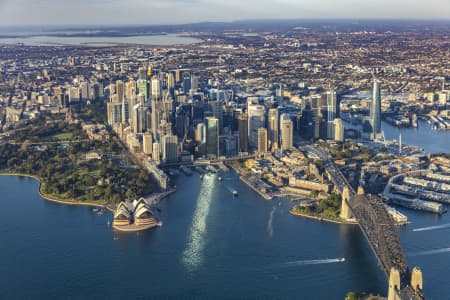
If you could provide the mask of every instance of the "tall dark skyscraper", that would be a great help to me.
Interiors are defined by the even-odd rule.
[[[372,139],[378,138],[377,137],[381,132],[381,99],[380,86],[380,82],[376,81],[375,81],[373,86],[372,101],[370,109],[370,121],[372,129]]]
[[[238,129],[239,133],[240,149],[241,152],[248,152],[249,137],[248,136],[248,116],[245,114],[238,116]]]
[[[219,154],[219,119],[214,117],[208,117],[204,120],[206,120],[206,150],[207,156],[217,158]]]

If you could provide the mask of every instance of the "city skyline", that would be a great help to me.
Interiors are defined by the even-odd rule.
[[[414,1],[399,0],[389,1],[385,0],[365,2],[350,0],[337,2],[329,0],[312,1],[300,0],[302,1],[286,0],[242,1],[230,0],[225,3],[215,0],[211,1],[201,0],[139,0],[123,1],[113,0],[75,1],[69,2],[65,1],[47,0],[34,1],[28,0],[0,0],[0,26],[45,25],[132,25],[145,24],[149,25],[168,24],[177,24],[201,22],[226,22],[240,20],[269,19],[420,19],[447,20],[450,12],[450,1],[446,0]]]

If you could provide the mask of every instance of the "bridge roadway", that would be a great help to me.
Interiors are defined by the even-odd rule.
[[[394,222],[379,197],[374,196],[356,195],[354,190],[340,170],[336,167],[328,153],[321,149],[306,145],[305,149],[316,156],[324,162],[325,169],[336,188],[343,197],[343,201],[345,201],[343,193],[346,186],[349,192],[347,203],[351,212],[357,221],[368,242],[379,262],[389,281],[391,269],[394,268],[398,270],[400,274],[400,286],[404,287],[398,291],[398,295],[399,299],[424,299],[420,290],[417,294],[409,285],[410,274],[407,263]]]
[[[227,158],[216,160],[201,160],[182,162],[165,163],[161,163],[159,166],[163,168],[166,167],[172,167],[183,166],[183,165],[187,166],[192,165],[196,166],[215,165],[219,165],[225,163],[229,163],[235,161],[245,160],[248,159],[255,158],[255,155],[247,155],[243,156],[240,156]]]

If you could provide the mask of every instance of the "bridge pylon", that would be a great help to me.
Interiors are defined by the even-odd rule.
[[[350,208],[348,204],[348,200],[349,202],[351,197],[350,195],[350,191],[348,187],[346,185],[343,189],[341,197],[342,197],[341,209],[340,216],[342,219],[347,220],[351,218],[352,216]]]
[[[417,293],[421,293],[423,289],[423,283],[422,272],[418,267],[414,267],[412,270],[411,275],[411,288]]]
[[[388,300],[402,300],[400,297],[399,292],[401,288],[401,281],[400,274],[399,270],[395,268],[391,268],[389,278]]]
[[[364,188],[360,185],[359,184],[357,191],[357,195],[365,195],[365,192]]]

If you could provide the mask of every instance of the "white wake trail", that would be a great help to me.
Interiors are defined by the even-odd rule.
[[[423,256],[439,254],[446,253],[450,252],[450,248],[443,248],[439,249],[436,249],[432,250],[422,251],[414,253],[413,253],[409,256]]]
[[[276,207],[273,207],[270,213],[269,220],[267,226],[267,231],[270,237],[274,236],[273,235],[273,222],[274,214],[276,210]]]
[[[329,259],[309,260],[302,260],[284,263],[279,266],[288,267],[292,267],[308,265],[312,265],[327,264],[336,263],[345,262],[345,258],[337,258],[333,259]]]
[[[270,270],[282,268],[297,267],[311,265],[331,264],[338,263],[342,263],[346,261],[346,259],[344,258],[336,258],[332,259],[327,259],[307,260],[302,260],[294,261],[283,263],[272,265],[265,267],[261,269]]]
[[[424,227],[420,228],[416,228],[411,231],[415,232],[418,232],[427,231],[443,229],[450,228],[450,222],[449,224],[445,224],[434,226]]]

